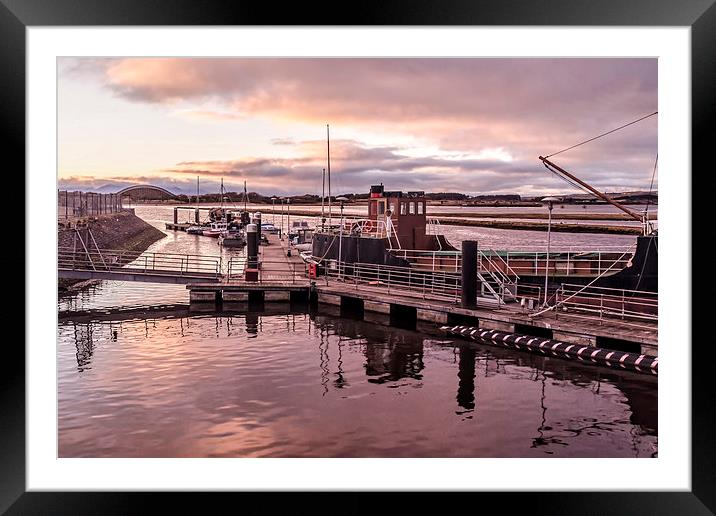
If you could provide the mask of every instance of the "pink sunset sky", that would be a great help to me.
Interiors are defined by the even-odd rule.
[[[114,191],[128,184],[151,183],[179,193],[195,193],[197,175],[201,177],[202,193],[217,191],[221,177],[228,190],[241,191],[245,179],[249,190],[265,194],[321,194],[321,169],[326,166],[326,123],[331,127],[331,169],[334,194],[368,191],[369,185],[382,182],[390,189],[463,192],[471,194],[514,193],[529,195],[579,193],[549,173],[537,159],[657,110],[657,59],[632,59],[344,58],[62,58],[58,60],[58,168],[60,188]],[[652,117],[606,137],[555,157],[556,162],[606,192],[649,189],[657,150],[657,117]]]

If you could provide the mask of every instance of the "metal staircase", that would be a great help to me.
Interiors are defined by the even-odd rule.
[[[482,249],[478,249],[478,270],[477,275],[480,282],[480,295],[484,297],[492,297],[500,303],[512,302],[516,301],[518,275],[509,266],[496,252],[490,251],[492,255],[487,255]]]

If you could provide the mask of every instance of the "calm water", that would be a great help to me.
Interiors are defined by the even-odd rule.
[[[59,454],[63,457],[266,457],[652,457],[657,451],[656,384],[654,378],[610,371],[386,326],[331,316],[301,313],[271,315],[254,313],[192,315],[183,310],[160,318],[108,321],[97,315],[94,321],[62,319],[58,331],[59,425]]]
[[[61,457],[184,457],[189,456],[374,457],[651,457],[657,454],[657,389],[654,377],[618,372],[445,338],[426,325],[418,332],[390,327],[385,320],[362,322],[327,314],[322,306],[320,313],[289,313],[287,306],[272,305],[272,312],[192,313],[187,308],[188,292],[184,286],[105,281],[80,293],[59,299],[58,358],[59,452]],[[171,207],[142,207],[136,213],[168,234],[149,250],[227,256],[235,250],[222,250],[215,239],[164,230],[164,222],[171,220]],[[449,227],[451,242],[472,237],[500,249],[530,244],[545,233]],[[621,236],[585,235],[593,244],[596,237],[606,237],[609,245],[623,245]],[[584,235],[552,234],[575,246]],[[136,307],[132,313],[121,313],[118,308]]]
[[[544,231],[509,230],[490,228],[458,226],[442,224],[441,231],[452,244],[459,248],[463,240],[468,239],[477,240],[480,247],[488,249],[503,250],[546,250],[548,234]],[[166,233],[170,237],[156,243],[151,249],[157,251],[218,255],[221,249],[216,240],[209,237],[187,235],[183,232],[165,231],[165,223],[173,221],[173,206],[164,205],[142,205],[135,208],[136,214]],[[571,247],[598,247],[604,249],[612,247],[627,248],[636,242],[636,236],[628,235],[569,233],[554,232],[550,235],[552,249]],[[290,215],[291,222],[306,220],[312,228],[319,222],[320,216],[312,217]],[[607,206],[589,206],[587,211],[600,213],[618,211],[615,207]],[[274,223],[280,227],[281,215],[263,214],[263,221]],[[186,211],[179,211],[179,221],[189,221],[194,212]],[[364,216],[366,207],[350,207],[355,216]],[[438,207],[434,209],[449,209],[453,212],[463,210],[470,211],[474,208],[448,207]],[[301,209],[313,209],[320,213],[320,207],[301,207]],[[541,208],[524,208],[522,212],[538,210]],[[492,208],[492,210],[513,210],[517,208]],[[258,210],[267,209],[265,205],[253,207]],[[288,227],[288,218],[284,215],[284,225]],[[237,250],[228,250],[226,255]]]

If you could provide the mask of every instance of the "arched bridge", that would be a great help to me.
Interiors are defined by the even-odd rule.
[[[116,193],[122,197],[128,197],[133,200],[142,200],[175,199],[178,197],[177,196],[164,188],[152,185],[144,184],[146,185],[132,185],[121,190]]]

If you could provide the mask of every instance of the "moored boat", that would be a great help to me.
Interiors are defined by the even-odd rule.
[[[203,235],[215,238],[217,238],[221,235],[222,231],[227,231],[227,224],[224,222],[212,222],[208,228],[204,228],[202,232]]]
[[[272,223],[262,223],[261,226],[261,232],[264,233],[276,233],[278,232],[278,228]]]
[[[218,244],[224,247],[242,247],[246,245],[246,238],[243,230],[230,229],[226,231],[221,232],[218,238]]]
[[[202,227],[197,225],[187,227],[186,231],[188,234],[201,235],[202,235],[205,228]]]
[[[382,184],[371,186],[367,218],[338,221],[334,217],[326,224],[319,225],[313,235],[310,260],[318,264],[329,261],[339,261],[348,266],[358,263],[385,266],[397,266],[459,274],[461,267],[461,252],[445,238],[439,225],[426,217],[426,200],[423,192],[385,191]],[[544,285],[546,268],[549,268],[548,281],[551,289],[564,283],[653,292],[657,291],[657,233],[637,237],[635,251],[607,251],[531,252],[496,251],[485,249],[479,249],[481,271],[494,275],[510,283]]]

